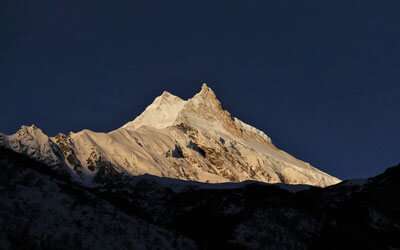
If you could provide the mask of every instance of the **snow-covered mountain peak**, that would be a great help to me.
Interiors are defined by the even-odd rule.
[[[57,165],[63,160],[59,158],[59,153],[56,148],[54,144],[50,139],[41,129],[34,125],[29,126],[23,126],[14,134],[7,136],[3,136],[2,145],[13,150],[17,152],[26,154],[32,158],[42,161],[49,165]]]
[[[143,126],[148,126],[160,129],[173,125],[179,113],[185,105],[186,101],[166,91],[165,91],[153,101],[152,104],[147,107],[144,112],[132,121],[124,125],[123,128],[133,130]]]
[[[36,126],[37,125],[31,124],[33,125],[27,126],[23,125],[15,134],[10,137],[15,137],[20,139],[24,138],[28,139],[29,138],[34,138],[37,142],[41,144],[45,144],[48,142],[49,138],[41,129]]]
[[[200,93],[196,94],[204,97],[212,98],[216,98],[216,96],[214,92],[207,84],[208,83],[203,83],[201,87]]]
[[[196,125],[202,124],[211,125],[211,120],[217,121],[218,120],[222,121],[225,120],[233,122],[233,119],[228,112],[223,109],[221,104],[213,90],[205,83],[203,83],[200,91],[191,98],[186,100],[174,95],[167,91],[165,91],[152,102],[145,110],[145,111],[132,121],[125,124],[122,128],[131,130],[135,130],[143,126],[146,126],[159,129],[177,125],[182,123]]]
[[[223,108],[215,93],[207,84],[203,84],[200,91],[187,101],[166,91],[159,96],[136,118],[119,129],[106,133],[94,132],[86,129],[79,132],[50,138],[35,126],[23,127],[16,134],[4,137],[0,135],[0,140],[14,150],[51,165],[66,166],[76,180],[89,185],[119,174],[138,175],[148,174],[173,178],[217,183],[231,181],[257,180],[272,183],[280,182],[292,184],[306,184],[324,186],[336,184],[339,180],[284,152],[273,145],[271,140],[266,134],[234,117]]]
[[[153,104],[159,104],[170,103],[183,102],[184,100],[179,97],[174,95],[167,91],[163,91],[161,95],[154,100]]]
[[[214,91],[205,83],[203,83],[200,91],[196,94],[190,99],[188,101],[195,105],[205,105],[211,107],[215,107],[219,109],[221,108],[221,106],[220,102],[217,97]]]

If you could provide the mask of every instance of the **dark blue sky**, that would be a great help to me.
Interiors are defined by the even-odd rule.
[[[400,161],[399,147],[400,65],[400,1],[319,1],[239,1],[235,0],[211,1],[140,1],[128,0],[112,1],[42,0],[2,0],[0,4],[0,108],[0,131],[11,134],[23,124],[35,123],[50,135],[87,128],[97,131],[111,130],[134,118],[158,95],[165,89],[186,99],[199,90],[201,82],[205,81],[214,89],[226,108],[234,115],[265,131],[279,147],[341,178],[354,178],[374,175]]]

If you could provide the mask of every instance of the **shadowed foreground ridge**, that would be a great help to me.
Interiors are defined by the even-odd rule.
[[[149,176],[135,177],[124,175],[108,176],[101,186],[85,187],[70,180],[69,176],[58,172],[56,168],[33,160],[1,146],[0,151],[0,249],[396,249],[400,248],[400,204],[397,198],[400,182],[400,166],[390,168],[382,174],[366,180],[348,181],[326,188],[248,182],[233,184],[204,184]]]

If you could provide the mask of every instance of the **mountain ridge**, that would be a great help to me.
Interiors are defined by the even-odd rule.
[[[30,249],[34,250],[55,249],[179,249],[324,249],[398,249],[400,245],[398,238],[400,227],[399,212],[400,205],[396,195],[399,188],[400,165],[388,169],[380,175],[363,180],[350,180],[325,188],[251,182],[219,184],[197,183],[154,176],[116,176],[99,187],[86,187],[73,182],[64,176],[58,176],[49,166],[0,145],[0,249]]]
[[[3,136],[2,144],[18,152],[24,152],[33,158],[62,169],[77,181],[90,185],[96,185],[96,176],[102,173],[136,175],[149,174],[157,176],[214,183],[253,180],[271,183],[303,184],[326,186],[338,183],[340,180],[323,172],[279,149],[273,144],[271,138],[263,132],[233,116],[223,108],[214,91],[203,83],[200,92],[186,101],[166,91],[156,98],[138,117],[119,128],[106,133],[96,132],[85,129],[76,133],[62,134],[50,138],[35,126],[28,127],[24,126],[15,135]]]

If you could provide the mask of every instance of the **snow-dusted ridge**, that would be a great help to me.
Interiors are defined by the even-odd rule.
[[[211,183],[238,182],[252,180],[270,183],[303,184],[319,186],[327,186],[338,183],[340,180],[325,173],[275,147],[270,138],[263,132],[235,118],[223,108],[212,89],[204,83],[199,93],[186,101],[165,91],[148,106],[142,114],[132,121],[127,123],[120,128],[107,133],[101,133],[85,130],[67,135],[60,134],[50,138],[35,126],[27,127],[23,126],[16,134],[8,136],[0,136],[0,144],[57,168],[63,169],[77,181],[88,186],[94,185],[116,175],[128,175],[135,176],[147,174],[157,176]]]
[[[186,102],[186,101],[165,91],[161,95],[154,100],[152,104],[147,107],[144,112],[132,121],[126,124],[121,128],[132,129],[136,129],[142,126],[150,126],[161,129],[169,126],[173,125],[177,118],[180,112],[183,108]]]

